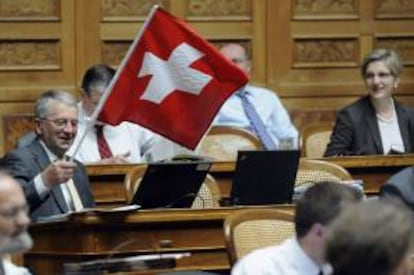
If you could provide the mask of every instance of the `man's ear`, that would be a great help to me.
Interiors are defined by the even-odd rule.
[[[245,62],[247,62],[246,68],[248,76],[250,76],[252,68],[252,62],[249,60]]]
[[[42,132],[41,123],[40,119],[36,118],[34,119],[35,125],[35,132],[37,135],[41,135]]]
[[[320,223],[317,223],[313,224],[310,230],[310,231],[313,235],[318,237],[319,238],[324,238],[326,233],[326,229],[325,226]]]
[[[79,88],[81,89],[79,90],[80,92],[80,94],[83,100],[83,98],[88,98],[88,96],[86,92],[83,88]]]

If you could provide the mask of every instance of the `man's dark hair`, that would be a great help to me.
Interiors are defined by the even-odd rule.
[[[83,78],[81,87],[82,87],[85,93],[89,96],[91,91],[96,89],[98,87],[104,87],[108,86],[115,73],[115,70],[107,65],[103,64],[98,64],[89,68],[86,72]]]
[[[412,231],[412,218],[408,210],[400,204],[395,204],[389,201],[376,201],[372,200],[362,202],[351,206],[344,210],[328,227],[327,241],[327,260],[333,267],[335,275],[350,275],[354,274],[375,275],[387,275],[392,274],[401,265],[408,264],[404,262],[409,254],[411,245],[413,240]]]
[[[356,190],[344,184],[332,182],[320,182],[310,187],[296,203],[295,226],[296,234],[298,238],[304,237],[315,223],[326,225],[334,219],[340,212],[345,205],[359,201],[362,197],[362,194]]]

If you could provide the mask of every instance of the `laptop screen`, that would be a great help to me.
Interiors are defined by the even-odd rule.
[[[296,150],[287,150],[283,151],[239,151],[238,154],[235,173],[232,184],[231,199],[233,204],[238,205],[253,205],[274,204],[291,203],[292,199],[295,181],[300,158],[300,151]]]
[[[135,204],[139,205],[143,208],[187,208],[191,206],[211,166],[212,162],[200,161],[174,161],[172,162],[149,163],[145,173],[133,198],[130,204]]]

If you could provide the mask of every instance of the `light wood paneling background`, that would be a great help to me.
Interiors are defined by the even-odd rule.
[[[414,1],[382,0],[158,0],[0,0],[0,116],[14,113],[31,112],[34,101],[40,93],[48,89],[65,89],[76,95],[82,75],[89,65],[102,62],[117,66],[143,22],[151,6],[157,2],[173,14],[187,21],[203,36],[217,45],[230,41],[243,43],[248,49],[253,61],[252,82],[276,91],[289,110],[298,128],[311,121],[332,120],[337,110],[366,92],[359,74],[359,64],[365,54],[376,47],[386,47],[396,49],[405,61],[405,70],[396,96],[405,103],[414,105]],[[0,137],[0,149],[4,141],[4,132]]]

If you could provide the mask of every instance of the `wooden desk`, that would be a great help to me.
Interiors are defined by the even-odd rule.
[[[60,274],[64,262],[76,262],[115,257],[130,256],[144,254],[161,253],[190,252],[191,256],[177,261],[177,270],[199,269],[203,270],[222,271],[230,268],[225,248],[223,221],[228,215],[246,208],[225,208],[202,210],[189,209],[145,210],[129,213],[92,213],[74,214],[64,221],[58,221],[31,225],[29,230],[34,240],[34,247],[24,255],[24,263],[39,274]],[[280,205],[266,208],[272,208],[293,213],[293,205]]]
[[[379,190],[383,183],[387,181],[389,177],[406,167],[413,166],[414,164],[414,154],[409,154],[405,155],[393,155],[385,156],[381,155],[375,156],[357,156],[335,157],[326,158],[320,159],[337,164],[347,169],[355,179],[362,179],[364,183],[364,188],[366,193],[372,195],[378,194]]]
[[[373,156],[354,156],[323,158],[321,159],[337,164],[347,169],[355,179],[363,179],[366,193],[370,195],[378,194],[379,189],[384,182],[392,175],[396,173],[405,167],[414,165],[414,155]],[[135,165],[94,165],[86,167],[88,172],[96,202],[101,207],[110,207],[124,205],[126,201],[125,191],[123,183],[126,172]],[[218,182],[220,187],[221,193],[223,198],[230,198],[231,185],[235,167],[235,162],[217,162],[213,164],[210,172]]]
[[[124,205],[126,204],[126,197],[124,185],[125,174],[133,167],[137,165],[130,165],[90,165],[86,166],[92,190],[96,203],[98,207],[114,207]]]

